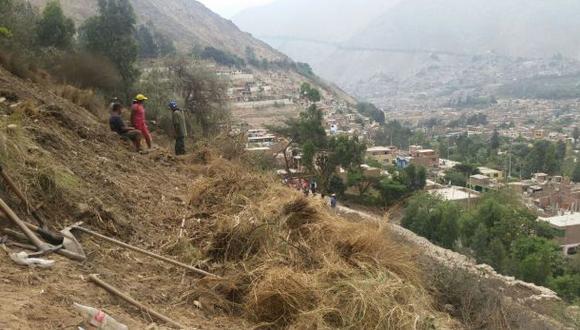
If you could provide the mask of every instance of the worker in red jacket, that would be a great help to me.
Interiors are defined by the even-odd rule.
[[[148,127],[146,123],[146,112],[144,107],[144,103],[148,98],[141,94],[136,96],[131,108],[131,123],[133,127],[141,132],[146,142],[149,149],[153,148],[152,147],[152,139]]]

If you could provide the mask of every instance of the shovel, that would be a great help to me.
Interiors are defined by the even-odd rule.
[[[57,245],[62,246],[63,249],[82,257],[82,261],[86,259],[86,255],[82,246],[75,237],[72,233],[71,230],[83,224],[82,222],[76,223],[63,229],[58,233],[54,233],[43,229],[35,225],[29,223],[23,222],[29,229],[33,230],[46,240],[50,242],[50,238],[55,239],[55,243],[51,243]]]
[[[61,232],[63,236],[63,241],[62,245],[56,246],[46,243],[36,236],[33,230],[39,230],[39,227],[26,223],[20,219],[6,203],[0,198],[0,209],[7,217],[10,220],[21,229],[21,230],[27,237],[33,245],[37,247],[38,251],[42,254],[47,254],[54,252],[73,260],[80,261],[86,260],[86,256],[81,246],[71,233],[70,231],[71,227],[66,228]]]

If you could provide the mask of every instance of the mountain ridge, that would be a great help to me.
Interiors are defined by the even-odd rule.
[[[258,58],[269,60],[285,60],[287,56],[261,41],[254,38],[249,34],[242,31],[231,21],[223,18],[196,0],[172,0],[168,1],[154,0],[130,0],[138,19],[138,24],[144,24],[150,22],[154,24],[157,30],[173,39],[178,49],[186,52],[191,50],[196,45],[201,47],[210,46],[224,50],[241,57],[246,58],[246,48],[252,48]],[[59,0],[65,13],[74,19],[77,25],[97,13],[98,0]],[[30,0],[31,5],[42,8],[49,0]]]
[[[366,1],[368,7],[365,26],[349,32],[340,39],[328,39],[316,29],[309,29],[309,35],[300,34],[292,27],[280,27],[265,35],[259,24],[263,24],[264,10],[250,9],[233,19],[240,26],[297,60],[311,64],[316,73],[356,95],[358,81],[367,81],[377,74],[396,78],[413,76],[422,70],[425,65],[432,65],[430,55],[461,56],[467,57],[490,54],[515,58],[547,58],[558,55],[580,60],[580,22],[574,18],[574,14],[580,12],[580,2],[568,0],[543,1],[539,0],[484,1],[438,0],[407,0],[403,1],[391,1],[382,8],[379,1]],[[294,10],[307,17],[300,19],[308,22],[333,12],[322,13],[305,6]],[[270,11],[270,20],[275,20],[289,13]],[[351,5],[344,10],[354,15],[348,8],[356,7],[357,2],[342,1]],[[275,3],[287,3],[289,0],[278,0],[269,8],[276,8]],[[322,22],[332,22],[333,18],[321,18]],[[297,1],[295,5],[301,5],[304,1]],[[458,58],[457,63],[466,62]],[[253,24],[244,24],[250,20]]]

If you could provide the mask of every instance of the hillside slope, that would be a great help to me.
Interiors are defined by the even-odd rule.
[[[85,227],[198,267],[223,277],[219,279],[200,278],[196,275],[82,235],[78,236],[87,253],[87,262],[77,263],[51,255],[57,262],[53,269],[41,270],[18,267],[0,250],[0,264],[0,329],[58,329],[75,327],[82,320],[70,307],[75,302],[102,308],[132,329],[144,329],[156,320],[136,310],[87,281],[88,274],[95,274],[190,329],[245,329],[259,325],[277,329],[315,327],[320,328],[459,329],[463,328],[566,329],[550,317],[560,317],[561,306],[551,291],[501,277],[484,266],[475,266],[465,258],[437,247],[407,231],[383,226],[378,218],[360,219],[359,214],[343,216],[332,212],[317,198],[305,200],[300,193],[285,188],[273,177],[244,166],[239,160],[228,161],[216,151],[199,144],[192,155],[176,160],[162,147],[147,155],[136,154],[91,113],[57,96],[47,87],[20,80],[0,69],[0,162],[31,202],[45,204],[40,211],[54,230],[82,220]],[[25,219],[26,210],[1,183],[0,197]],[[226,139],[216,145],[228,148]],[[1,227],[9,226],[0,216]],[[461,276],[466,268],[470,276]],[[462,325],[457,319],[470,322]]]
[[[421,284],[420,273],[408,250],[391,240],[377,223],[352,223],[331,213],[320,199],[305,200],[301,193],[288,189],[272,176],[245,166],[242,160],[227,161],[219,151],[200,144],[185,158],[175,159],[162,147],[146,155],[136,154],[91,113],[53,94],[49,87],[23,82],[0,68],[0,162],[30,201],[45,203],[40,212],[53,230],[82,220],[85,227],[211,272],[222,278],[205,278],[77,233],[88,255],[85,263],[77,263],[52,255],[56,263],[53,268],[44,270],[24,268],[13,263],[4,252],[0,250],[0,316],[0,329],[52,329],[73,328],[82,321],[72,308],[73,302],[102,308],[132,329],[144,329],[156,320],[138,311],[87,281],[88,275],[95,274],[190,329],[244,329],[266,324],[275,329],[298,328],[319,324],[318,328],[412,328],[414,324],[448,326],[455,323],[445,312],[435,309],[431,296]],[[0,197],[26,220],[26,210],[1,182]],[[218,139],[215,146],[228,149],[227,141]],[[1,228],[13,227],[0,215]],[[157,143],[164,139],[154,134]]]
[[[258,57],[270,60],[284,59],[286,56],[248,34],[241,31],[231,22],[214,13],[196,0],[132,0],[130,1],[141,24],[151,21],[159,31],[173,39],[178,49],[189,52],[194,45],[210,46],[230,52],[244,58],[246,54],[246,48],[252,48]],[[97,12],[97,0],[60,0],[66,14],[72,16],[79,23]],[[30,0],[32,4],[41,7],[46,4],[49,0]]]

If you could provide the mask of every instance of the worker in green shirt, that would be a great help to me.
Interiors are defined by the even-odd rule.
[[[172,119],[176,141],[175,144],[175,151],[176,155],[183,155],[186,153],[185,148],[185,137],[187,137],[187,129],[184,114],[182,110],[178,108],[176,100],[169,103],[169,108],[172,112]]]

